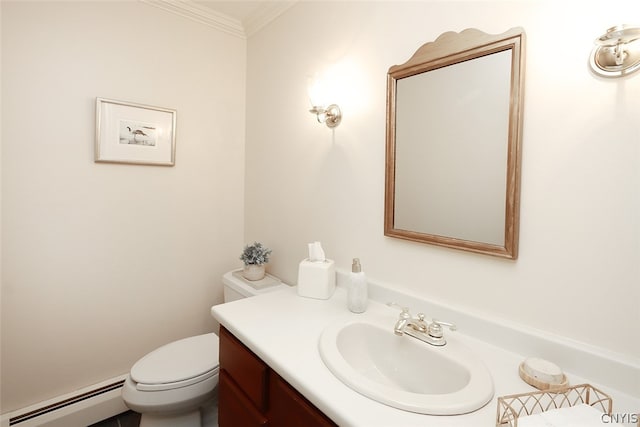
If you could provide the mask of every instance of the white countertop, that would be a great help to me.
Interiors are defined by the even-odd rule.
[[[518,365],[527,357],[465,335],[464,330],[446,333],[453,334],[481,358],[492,374],[495,390],[494,398],[484,407],[470,414],[454,416],[430,416],[403,411],[377,402],[358,393],[341,382],[324,365],[318,350],[319,337],[326,326],[341,318],[354,319],[360,315],[349,312],[346,306],[346,291],[339,286],[331,299],[325,300],[298,297],[295,286],[287,289],[212,307],[211,312],[216,319],[310,401],[340,426],[417,426],[428,427],[451,426],[470,427],[495,426],[498,396],[535,391],[532,387],[523,382],[518,375]],[[591,382],[613,397],[615,411],[640,411],[640,400]],[[388,316],[390,333],[398,317],[398,310],[370,300],[368,310],[382,316]],[[571,385],[590,382],[567,373]]]

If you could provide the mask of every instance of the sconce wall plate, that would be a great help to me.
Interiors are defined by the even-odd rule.
[[[606,33],[594,41],[596,45],[593,49],[590,56],[590,64],[593,71],[597,74],[604,77],[619,77],[628,75],[640,69],[640,27],[636,26],[621,25],[615,27],[609,28]]]
[[[320,106],[315,106],[309,110],[312,113],[316,114],[317,120],[320,123],[325,123],[329,128],[333,128],[337,127],[340,123],[342,118],[342,114],[339,106],[335,104],[332,104],[325,108]]]

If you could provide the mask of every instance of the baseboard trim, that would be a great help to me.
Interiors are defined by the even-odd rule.
[[[121,391],[126,375],[122,375],[62,396],[57,397],[7,414],[3,414],[0,425],[2,427],[34,427],[38,426],[55,427],[86,426],[126,411],[127,409],[121,396]]]

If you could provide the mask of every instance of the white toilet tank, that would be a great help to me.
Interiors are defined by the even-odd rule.
[[[288,287],[288,285],[284,284],[277,277],[267,274],[263,279],[256,281],[249,281],[242,276],[242,269],[238,269],[227,272],[223,275],[224,291],[224,303],[229,302],[278,290]]]

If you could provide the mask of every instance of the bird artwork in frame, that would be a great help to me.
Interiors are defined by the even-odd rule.
[[[120,163],[148,165],[175,166],[175,144],[176,110],[102,98],[96,98],[96,123],[95,162],[104,163]]]
[[[119,144],[131,144],[154,147],[156,146],[156,128],[154,124],[149,124],[134,122],[127,120],[120,120],[119,133]]]

